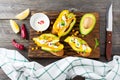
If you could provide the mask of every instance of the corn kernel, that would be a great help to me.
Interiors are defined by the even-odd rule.
[[[38,34],[40,31],[37,31]]]
[[[35,47],[36,50],[38,50],[38,47]]]
[[[76,31],[74,34],[74,35],[78,35],[79,31]]]
[[[80,31],[76,31],[77,35],[79,32]]]
[[[78,34],[75,33],[74,35],[76,36]]]
[[[52,24],[53,24],[52,20],[51,23]]]
[[[70,35],[73,36],[74,36],[74,34]]]
[[[75,32],[74,28],[72,31],[73,32]]]
[[[34,48],[34,47],[32,47],[31,49],[33,52]]]

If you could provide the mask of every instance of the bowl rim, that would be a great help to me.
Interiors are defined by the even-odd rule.
[[[43,31],[47,30],[50,24],[50,20],[48,16],[46,14],[42,13],[36,13],[32,15],[30,19],[30,25],[32,28],[33,29],[36,31]],[[37,30],[39,29],[37,28],[36,27],[33,22],[34,22],[35,19],[37,19],[37,17],[41,16],[39,17],[43,16],[41,17],[46,18],[47,24],[46,22],[46,26],[43,30],[41,29]]]

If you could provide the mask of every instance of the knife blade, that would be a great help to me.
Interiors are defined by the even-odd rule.
[[[107,22],[106,35],[106,58],[108,61],[111,60],[112,48],[112,28],[113,24],[112,26],[113,19],[112,10],[112,4],[111,4],[108,10],[107,17]]]

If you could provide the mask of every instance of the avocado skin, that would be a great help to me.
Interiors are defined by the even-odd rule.
[[[83,15],[80,21],[79,27],[80,31],[80,32],[84,37],[84,35],[88,35],[94,28],[96,23],[96,18],[94,14],[90,13],[87,13]],[[92,24],[89,28],[85,29],[83,25],[83,23],[86,17],[87,19],[88,17],[91,18],[92,22]]]

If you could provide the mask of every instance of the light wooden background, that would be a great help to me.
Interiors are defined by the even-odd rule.
[[[106,0],[0,0],[0,46],[1,48],[16,49],[12,46],[11,41],[13,38],[17,40],[19,43],[23,43],[25,45],[26,49],[27,50],[21,51],[20,51],[22,55],[23,55],[31,61],[33,61],[33,60],[38,62],[45,66],[46,65],[51,63],[57,60],[58,59],[29,59],[27,56],[28,42],[28,40],[22,40],[20,37],[20,35],[16,35],[12,30],[10,26],[9,21],[11,19],[15,19],[14,16],[20,12],[28,8],[30,8],[30,10],[43,11],[51,10],[55,10],[60,11],[64,9],[69,9],[73,8],[79,11],[84,12],[99,12],[100,14],[100,39],[101,45],[100,43],[101,53],[101,58],[97,60],[103,61],[107,61],[105,59],[105,36],[106,18],[106,13],[108,6],[110,3],[111,1],[113,4],[113,13],[114,17],[113,30],[113,47],[112,54],[115,55],[120,55],[120,0],[112,0],[114,1]],[[27,20],[23,20],[23,21],[16,20],[19,25],[22,25],[20,24],[25,23],[27,28],[28,33],[29,31],[30,26],[29,21],[30,16]],[[4,73],[0,68],[0,80],[10,80]],[[77,77],[73,79],[76,80],[83,80],[79,77]]]

